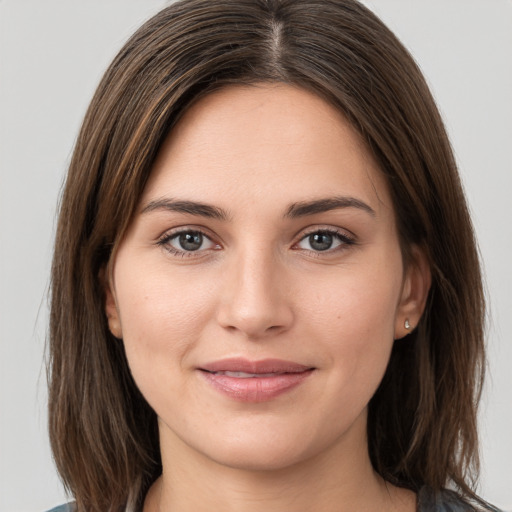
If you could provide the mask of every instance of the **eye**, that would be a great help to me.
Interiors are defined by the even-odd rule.
[[[170,240],[170,244],[177,249],[188,251],[196,251],[200,249],[203,245],[205,238],[202,233],[198,232],[185,232],[176,235]]]
[[[318,230],[308,234],[300,240],[297,246],[298,248],[316,252],[322,252],[335,250],[343,246],[352,245],[356,242],[345,234],[344,234],[334,230]]]
[[[195,230],[185,230],[165,235],[158,243],[159,245],[163,246],[172,253],[178,255],[185,256],[191,253],[218,248],[218,245],[216,244],[207,236],[203,232]]]

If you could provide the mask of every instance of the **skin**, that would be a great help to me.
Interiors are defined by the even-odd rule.
[[[394,211],[385,180],[362,141],[338,111],[313,94],[291,86],[262,84],[252,87],[231,86],[201,99],[190,108],[162,146],[136,215],[114,258],[107,290],[106,311],[113,334],[123,339],[133,378],[159,418],[163,474],[152,487],[145,502],[145,510],[210,511],[212,506],[224,511],[338,511],[415,511],[415,495],[387,484],[373,471],[368,455],[366,433],[367,406],[384,373],[394,340],[406,336],[405,319],[416,326],[423,310],[431,277],[422,252],[413,247],[414,261],[404,268],[396,227]],[[207,383],[198,368],[208,362],[238,356],[253,360],[279,358],[316,368],[301,385],[262,403],[239,402],[224,395]],[[294,217],[286,215],[292,205],[335,197],[350,198],[354,204]],[[162,205],[171,200],[203,203],[222,210],[226,218],[214,218],[193,212],[178,212]],[[197,251],[185,251],[176,232],[204,232],[205,238]],[[322,251],[312,243],[311,234],[332,231],[332,247]]]

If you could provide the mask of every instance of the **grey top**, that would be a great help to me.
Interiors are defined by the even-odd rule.
[[[471,505],[462,500],[455,492],[447,490],[436,492],[424,485],[420,490],[418,494],[418,501],[417,512],[475,512],[478,510]],[[52,509],[47,512],[75,512],[75,508],[74,503],[69,503]],[[500,512],[499,509],[489,506],[485,509],[483,504],[480,510],[487,510],[490,512]]]
[[[74,504],[75,503],[70,503],[62,505],[61,505],[51,509],[52,510],[46,511],[49,512],[74,512],[75,509]]]
[[[420,489],[418,496],[418,501],[417,512],[475,512],[475,508],[464,501],[453,491],[445,490],[438,492],[433,491],[430,487],[425,486]]]

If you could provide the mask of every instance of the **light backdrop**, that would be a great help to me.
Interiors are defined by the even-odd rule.
[[[105,68],[129,35],[146,19],[167,3],[161,0],[0,0],[0,512],[41,512],[66,500],[55,472],[47,440],[46,387],[43,358],[47,319],[46,299],[56,205],[62,180],[85,109]],[[491,316],[489,331],[489,376],[481,418],[483,472],[481,491],[483,497],[512,512],[512,87],[512,2],[508,0],[369,0],[365,2],[393,29],[416,58],[427,77],[445,119],[453,143],[471,207],[485,265]]]

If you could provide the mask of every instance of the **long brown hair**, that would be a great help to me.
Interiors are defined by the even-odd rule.
[[[471,223],[450,145],[440,116],[419,68],[401,44],[374,14],[354,0],[181,0],[166,8],[141,27],[124,46],[107,71],[88,109],[73,155],[61,203],[52,274],[49,350],[49,384],[50,438],[57,467],[65,483],[75,497],[80,511],[122,510],[129,502],[139,508],[147,490],[161,470],[156,416],[139,392],[129,371],[122,343],[110,334],[105,316],[102,276],[116,246],[130,222],[162,141],[192,101],[226,85],[281,81],[310,90],[340,110],[360,134],[386,175],[395,208],[404,257],[413,243],[424,248],[431,266],[432,282],[427,308],[416,330],[405,339],[396,341],[386,375],[369,405],[368,438],[371,460],[377,472],[390,482],[416,491],[425,484],[437,490],[451,483],[466,497],[473,498],[478,465],[476,411],[483,375],[483,337],[484,305],[479,262]]]

